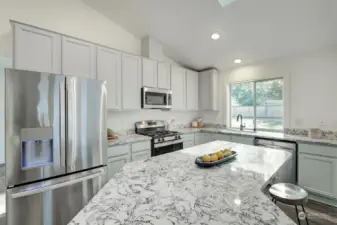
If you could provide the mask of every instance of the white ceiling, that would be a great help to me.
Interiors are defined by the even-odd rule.
[[[232,61],[237,58],[242,59],[244,65],[272,58],[285,56],[318,49],[337,44],[337,0],[237,0],[222,9],[217,0],[82,0],[87,4],[116,22],[139,38],[150,35],[159,40],[164,46],[165,54],[183,65],[199,70],[208,67],[215,67],[222,70],[235,66]],[[221,36],[219,40],[213,41],[210,37],[213,31],[219,32]]]

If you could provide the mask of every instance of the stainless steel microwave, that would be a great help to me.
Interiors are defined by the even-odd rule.
[[[172,107],[172,91],[170,90],[161,89],[146,87],[142,87],[141,92],[141,103],[142,108],[147,109],[171,109]]]

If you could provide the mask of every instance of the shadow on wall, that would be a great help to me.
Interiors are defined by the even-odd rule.
[[[3,58],[8,58],[5,60],[12,58],[12,54],[13,38],[12,32],[7,32],[9,33],[5,33],[0,36],[0,58],[2,62]],[[9,64],[12,65],[12,64],[13,63]]]

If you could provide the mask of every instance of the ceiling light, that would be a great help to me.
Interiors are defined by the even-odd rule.
[[[217,33],[213,33],[211,36],[212,39],[215,40],[219,39],[220,37],[221,36]]]
[[[235,59],[234,62],[236,64],[240,64],[242,62],[241,59]]]

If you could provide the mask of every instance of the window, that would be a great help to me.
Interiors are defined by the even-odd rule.
[[[283,130],[283,113],[284,109],[283,92],[283,79],[275,79],[241,83],[231,84],[230,89],[231,94],[230,103],[230,127],[235,128],[240,128],[240,121],[237,121],[237,117],[240,113],[243,118],[243,122],[246,126],[246,129],[267,130],[279,131]]]

